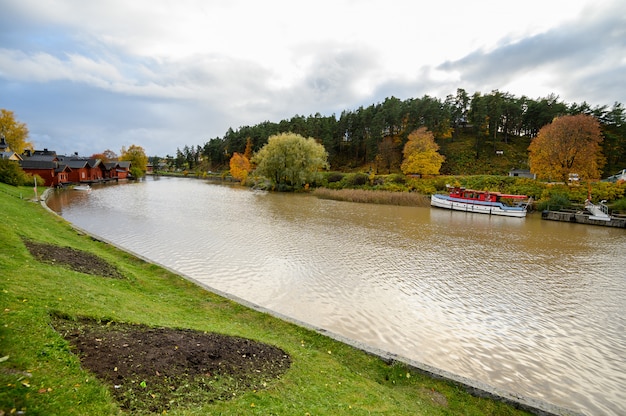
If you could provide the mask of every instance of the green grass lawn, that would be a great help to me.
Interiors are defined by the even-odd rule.
[[[33,189],[0,185],[0,416],[22,412],[26,415],[110,415],[127,413],[115,402],[108,386],[82,367],[78,356],[72,353],[69,343],[52,328],[51,321],[56,315],[221,333],[256,340],[279,347],[291,356],[291,369],[261,390],[242,392],[231,399],[190,407],[175,407],[166,412],[172,415],[341,415],[511,415],[526,414],[504,403],[471,396],[455,384],[430,378],[397,363],[389,363],[312,331],[250,309],[206,291],[186,279],[76,231],[64,220],[51,214],[32,200]],[[124,277],[113,279],[76,272],[62,265],[42,263],[34,259],[24,244],[26,240],[70,247],[91,253],[114,265]]]

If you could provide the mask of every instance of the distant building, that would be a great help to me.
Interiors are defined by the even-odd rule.
[[[20,162],[23,158],[18,154],[14,152],[11,150],[6,142],[5,138],[2,134],[0,137],[0,159],[6,159]]]
[[[39,150],[32,152],[28,150],[24,153],[23,158],[19,163],[24,171],[33,175],[39,175],[45,182],[45,186],[62,186],[69,183],[69,176],[71,169],[65,164],[60,162],[55,151],[51,151],[44,149],[43,151]]]
[[[526,169],[511,169],[509,172],[509,176],[514,177],[520,177],[525,178],[536,179],[536,174],[531,173],[530,170]]]
[[[602,180],[603,181],[607,182],[611,182],[626,181],[626,169],[622,169],[621,171],[607,178]]]

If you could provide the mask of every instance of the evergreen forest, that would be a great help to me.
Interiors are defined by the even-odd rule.
[[[433,133],[442,155],[446,158],[439,173],[446,175],[492,174],[507,175],[510,169],[528,169],[528,146],[540,129],[558,116],[584,114],[594,116],[600,123],[603,136],[602,149],[607,162],[602,171],[604,177],[626,168],[626,114],[621,103],[616,102],[610,107],[606,105],[594,106],[587,103],[566,103],[554,95],[534,99],[495,90],[487,94],[475,93],[470,95],[463,89],[458,89],[455,95],[449,95],[444,99],[427,96],[402,100],[394,97],[386,98],[383,102],[351,110],[345,110],[339,115],[324,116],[318,113],[309,116],[297,115],[278,122],[264,121],[252,126],[242,126],[235,130],[230,127],[223,137],[216,137],[201,145],[187,145],[177,150],[175,156],[167,156],[168,164],[179,169],[220,171],[228,168],[229,160],[235,152],[243,153],[249,140],[252,145],[252,152],[256,152],[266,144],[269,136],[289,132],[313,138],[323,145],[328,153],[331,171],[371,171],[382,174],[399,172],[402,161],[402,149],[410,133],[423,126]]]

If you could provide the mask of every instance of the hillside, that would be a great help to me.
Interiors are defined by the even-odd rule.
[[[526,137],[518,137],[510,138],[506,144],[503,140],[487,140],[480,142],[477,151],[476,136],[470,133],[460,134],[457,139],[441,139],[437,141],[440,147],[439,153],[447,157],[441,169],[441,173],[445,175],[481,175],[485,174],[498,175],[507,175],[511,169],[528,169],[528,147],[530,143],[530,139]]]

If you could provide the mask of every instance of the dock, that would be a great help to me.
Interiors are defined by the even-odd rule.
[[[566,222],[590,225],[621,228],[626,228],[626,218],[610,216],[609,220],[592,218],[593,216],[581,211],[577,212],[567,211],[542,211],[542,219],[547,220]]]

